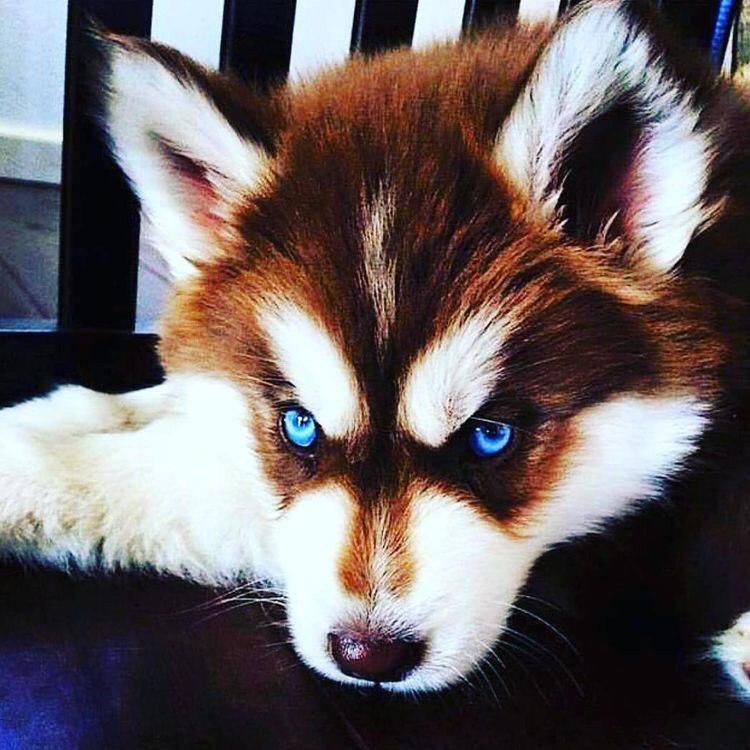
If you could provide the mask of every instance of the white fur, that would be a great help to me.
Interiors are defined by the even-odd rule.
[[[343,437],[357,431],[366,421],[366,409],[353,368],[345,358],[339,346],[320,323],[299,307],[287,302],[275,304],[268,303],[259,314],[260,323],[268,334],[273,351],[286,378],[292,383],[301,404],[312,413],[327,435],[334,437]]]
[[[387,685],[390,690],[409,691],[440,688],[460,678],[475,666],[501,631],[512,602],[538,552],[537,544],[511,537],[459,499],[420,487],[414,487],[408,545],[415,562],[416,580],[404,596],[394,596],[388,583],[386,537],[374,529],[375,538],[380,539],[369,578],[373,588],[361,600],[343,591],[338,575],[339,559],[354,517],[355,500],[342,486],[332,483],[298,497],[277,523],[274,535],[281,576],[286,583],[289,621],[296,648],[305,662],[323,674],[346,683],[365,684],[360,680],[342,675],[327,652],[327,633],[350,623],[367,622],[372,629],[384,632],[409,632],[429,643],[424,662],[404,681]]]
[[[194,272],[193,261],[206,259],[216,254],[221,238],[213,236],[195,221],[189,207],[196,202],[189,195],[190,186],[182,183],[165,159],[156,141],[161,140],[208,168],[208,176],[223,201],[212,209],[222,218],[232,200],[245,191],[255,191],[267,172],[268,158],[263,150],[240,136],[194,82],[179,79],[148,55],[111,43],[110,48],[111,73],[108,82],[107,121],[115,155],[132,184],[148,219],[155,246],[162,253],[175,277],[186,277]]]
[[[710,654],[721,663],[726,673],[733,680],[737,697],[750,703],[750,612],[746,612],[738,618],[730,628],[719,635],[715,640]]]
[[[552,491],[539,516],[530,520],[522,535],[513,536],[503,531],[502,526],[476,514],[465,502],[426,488],[416,495],[410,529],[410,548],[416,561],[417,578],[404,599],[384,608],[392,622],[408,621],[430,644],[425,664],[402,683],[392,685],[395,690],[426,689],[442,686],[468,673],[482,659],[501,632],[512,603],[535,560],[546,548],[592,530],[633,507],[634,502],[657,496],[667,478],[676,475],[706,426],[706,407],[691,396],[652,397],[622,396],[583,411],[575,420],[579,442],[569,458],[564,478]]]
[[[429,641],[424,664],[403,682],[392,685],[396,691],[435,689],[459,680],[479,664],[502,631],[514,600],[540,550],[537,540],[515,538],[504,531],[501,526],[480,515],[464,501],[430,489],[423,489],[415,498],[410,532],[411,546],[416,566],[416,580],[400,606],[406,619]]]
[[[122,396],[107,396],[76,388],[62,388],[49,397],[0,412],[0,540],[4,549],[63,565],[145,566],[210,583],[260,577],[272,580],[285,592],[294,644],[304,660],[320,672],[343,682],[360,682],[339,673],[327,650],[328,632],[362,620],[383,631],[408,632],[428,643],[424,661],[404,681],[387,685],[392,690],[409,691],[439,688],[461,678],[483,659],[502,630],[513,600],[537,557],[548,547],[594,528],[659,490],[663,480],[677,472],[705,426],[704,407],[693,398],[625,396],[584,410],[574,421],[579,441],[569,456],[565,476],[551,492],[540,513],[529,518],[522,535],[514,535],[458,497],[416,481],[406,492],[410,511],[403,550],[414,564],[414,580],[403,592],[391,585],[394,561],[386,504],[371,530],[375,548],[367,574],[371,589],[361,598],[344,592],[340,578],[340,559],[351,539],[357,500],[345,486],[332,482],[297,496],[288,508],[282,508],[265,478],[253,441],[254,411],[235,387],[219,379],[193,375],[174,375],[162,386]]]
[[[577,443],[567,458],[564,475],[543,507],[543,523],[539,532],[546,544],[554,544],[565,539],[594,530],[598,525],[630,509],[633,501],[651,498],[659,494],[665,480],[678,472],[684,461],[695,449],[697,441],[706,427],[708,407],[693,397],[685,396],[654,397],[627,395],[590,407],[576,416],[574,427]]]
[[[71,560],[82,566],[99,563],[107,567],[142,565],[207,582],[218,582],[264,571],[267,563],[261,538],[263,529],[275,512],[276,503],[256,460],[246,404],[238,392],[227,382],[200,376],[175,376],[164,386],[121,396],[108,396],[77,388],[63,388],[50,396],[0,413],[0,526],[3,547],[63,565]]]
[[[560,27],[538,61],[531,78],[497,137],[495,157],[513,184],[545,221],[557,221],[560,186],[564,176],[559,173],[561,158],[585,125],[626,96],[633,98],[645,123],[642,140],[635,162],[635,206],[626,218],[635,245],[641,247],[656,269],[669,270],[677,263],[693,235],[710,219],[715,209],[702,203],[713,147],[708,133],[699,129],[699,110],[692,95],[671,78],[646,33],[630,22],[623,4],[615,0],[606,0],[588,4]]]
[[[345,623],[349,614],[356,608],[356,601],[343,592],[338,575],[338,562],[347,541],[354,512],[354,500],[344,487],[335,483],[329,483],[324,486],[296,497],[290,508],[283,512],[273,531],[273,545],[279,579],[284,581],[287,600],[287,616],[296,649],[305,662],[320,672],[334,679],[349,681],[338,670],[327,652],[327,636],[331,631]]]
[[[423,353],[413,363],[407,373],[399,404],[399,425],[423,444],[436,447],[440,445],[484,404],[502,373],[497,363],[502,345],[507,336],[507,323],[498,320],[493,311],[484,313],[480,311],[469,318],[455,323]]]
[[[478,665],[501,632],[513,602],[534,561],[548,547],[585,532],[625,511],[636,500],[656,495],[665,479],[677,471],[705,426],[704,409],[693,399],[682,397],[649,398],[635,396],[622,397],[587,410],[578,417],[576,426],[580,438],[564,480],[554,489],[543,516],[531,521],[523,535],[515,536],[505,532],[500,524],[480,515],[464,501],[428,487],[413,488],[407,550],[415,562],[415,580],[403,596],[391,595],[385,564],[378,565],[378,554],[369,576],[373,589],[362,602],[344,594],[335,575],[338,557],[330,548],[341,544],[341,530],[350,528],[354,500],[341,488],[330,488],[306,498],[306,507],[293,508],[284,522],[297,531],[291,537],[286,530],[281,546],[287,551],[286,577],[296,565],[297,593],[289,592],[292,631],[303,658],[322,673],[348,683],[360,681],[340,675],[326,651],[326,638],[329,631],[349,622],[364,620],[385,631],[409,631],[429,643],[424,662],[402,682],[387,685],[390,690],[407,691],[440,688],[461,678]],[[305,572],[312,559],[329,565],[326,571],[316,568],[310,577]],[[387,559],[386,539],[380,540],[381,556]]]
[[[171,383],[164,383],[158,386],[115,395],[96,392],[77,385],[62,386],[46,396],[29,400],[9,409],[0,410],[0,426],[21,428],[42,434],[66,436],[95,432],[99,433],[123,431],[143,426],[173,409],[175,393]]]

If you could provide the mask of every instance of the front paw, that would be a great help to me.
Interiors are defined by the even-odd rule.
[[[721,662],[727,675],[731,678],[736,689],[737,697],[750,703],[750,610],[741,615],[730,628],[724,631],[715,638],[712,652],[714,657]]]

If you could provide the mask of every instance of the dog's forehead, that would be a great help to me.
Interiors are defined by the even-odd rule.
[[[268,260],[269,286],[280,291],[275,308],[286,307],[286,322],[280,326],[277,315],[261,312],[271,344],[298,390],[317,393],[306,404],[328,432],[342,436],[379,421],[379,428],[399,431],[425,444],[439,446],[488,398],[499,376],[502,346],[513,324],[501,291],[524,266],[511,260],[517,245],[528,245],[530,229],[515,214],[512,194],[490,157],[492,144],[477,145],[476,130],[445,110],[439,119],[429,95],[407,100],[382,92],[370,92],[354,105],[341,96],[301,116],[288,135],[273,186],[255,202],[247,227],[247,245],[273,237],[272,254],[284,256],[283,264]],[[307,390],[297,379],[315,384]]]
[[[502,269],[491,269],[497,256],[525,229],[514,222],[508,190],[491,166],[488,155],[478,155],[464,143],[456,128],[445,124],[435,138],[406,129],[406,135],[392,135],[376,123],[367,122],[356,128],[344,128],[306,139],[304,131],[293,140],[271,191],[255,202],[261,209],[250,213],[247,242],[252,248],[257,237],[273,239],[273,250],[290,259],[296,294],[302,289],[308,307],[323,311],[328,323],[343,328],[342,337],[364,343],[376,356],[398,361],[428,344],[430,338],[463,312],[468,293],[476,307],[477,279]]]
[[[495,293],[505,272],[490,261],[483,247],[483,268],[474,268],[474,251],[481,245],[470,241],[470,221],[459,244],[451,234],[458,226],[421,226],[417,232],[411,218],[398,214],[398,189],[382,182],[372,194],[358,202],[343,238],[332,230],[327,252],[319,256],[308,248],[318,246],[321,237],[304,244],[295,263],[284,265],[284,279],[273,284],[281,293],[267,296],[260,308],[260,321],[285,379],[292,383],[305,406],[315,414],[328,434],[341,437],[374,428],[394,431],[431,446],[439,446],[488,399],[499,377],[502,346],[512,327],[510,312]]]
[[[289,301],[269,300],[260,310],[259,319],[284,380],[290,383],[302,404],[311,411],[329,435],[340,439],[385,430],[403,435],[434,448],[442,445],[491,395],[502,372],[502,350],[512,323],[489,306],[458,317],[444,330],[423,338],[421,344],[402,353],[393,348],[378,319],[369,337],[357,340],[342,336],[342,328],[328,323],[311,309]],[[379,347],[390,353],[379,357],[375,350]],[[394,306],[394,326],[399,307]]]

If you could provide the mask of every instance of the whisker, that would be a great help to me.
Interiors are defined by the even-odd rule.
[[[495,646],[498,648],[503,649],[505,656],[512,658],[540,695],[543,701],[548,705],[550,704],[550,700],[537,681],[530,670],[524,662],[523,658],[517,654],[513,653],[514,644],[502,643]],[[523,654],[525,653],[521,648],[515,647]],[[508,646],[512,650],[505,651]]]
[[[288,627],[288,622],[285,618],[284,620],[268,620],[265,622],[259,623],[255,626],[260,629],[267,629],[271,628],[275,629],[286,628]]]
[[[489,669],[500,684],[510,700],[512,695],[507,682],[500,674],[492,662],[493,657],[497,659],[502,669],[506,669],[503,663],[497,656],[497,655],[490,651],[481,661],[482,668],[486,667]]]
[[[519,639],[530,647],[535,649],[552,660],[563,673],[571,682],[579,694],[583,697],[583,692],[582,687],[569,668],[555,653],[529,636],[514,629],[506,627],[505,632],[511,637],[515,637]]]
[[[251,601],[243,601],[241,602],[212,613],[202,618],[193,624],[196,626],[203,624],[219,616],[227,614],[233,611],[251,606],[254,603]]]
[[[517,595],[515,599],[528,599],[537,602],[557,611],[562,613],[563,608],[559,605],[537,596],[522,593]]]
[[[561,631],[542,617],[515,604],[510,604],[509,607],[530,617],[548,628],[552,632],[559,637],[562,642],[567,645],[574,654],[578,657],[580,657],[580,653],[568,637],[564,635]]]
[[[294,640],[290,638],[288,639],[284,639],[279,641],[275,641],[263,644],[263,648],[279,648],[283,647],[285,648],[294,645]]]

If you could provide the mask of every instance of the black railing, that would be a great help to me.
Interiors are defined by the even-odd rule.
[[[293,28],[295,13],[295,0],[225,0],[220,59],[222,69],[232,71],[247,80],[263,87],[283,80],[288,73],[291,54]]]
[[[59,288],[59,326],[62,331],[134,331],[136,316],[136,292],[140,225],[137,205],[124,179],[108,153],[94,114],[98,108],[88,75],[86,28],[91,18],[112,31],[146,37],[150,35],[153,0],[69,0],[62,184],[61,253]],[[295,14],[295,0],[225,0],[220,54],[221,68],[233,71],[244,79],[265,86],[283,80],[289,69]],[[352,27],[351,50],[368,53],[411,42],[419,0],[357,0]],[[517,10],[519,0],[467,0],[464,17],[468,28],[488,21],[500,13]]]
[[[152,0],[70,0],[68,14],[63,141],[59,295],[58,326],[64,330],[107,330],[132,331],[135,325],[139,234],[138,206],[122,174],[110,157],[95,116],[98,107],[91,81],[88,51],[91,47],[88,31],[89,19],[94,19],[112,31],[148,37],[151,28]]]

